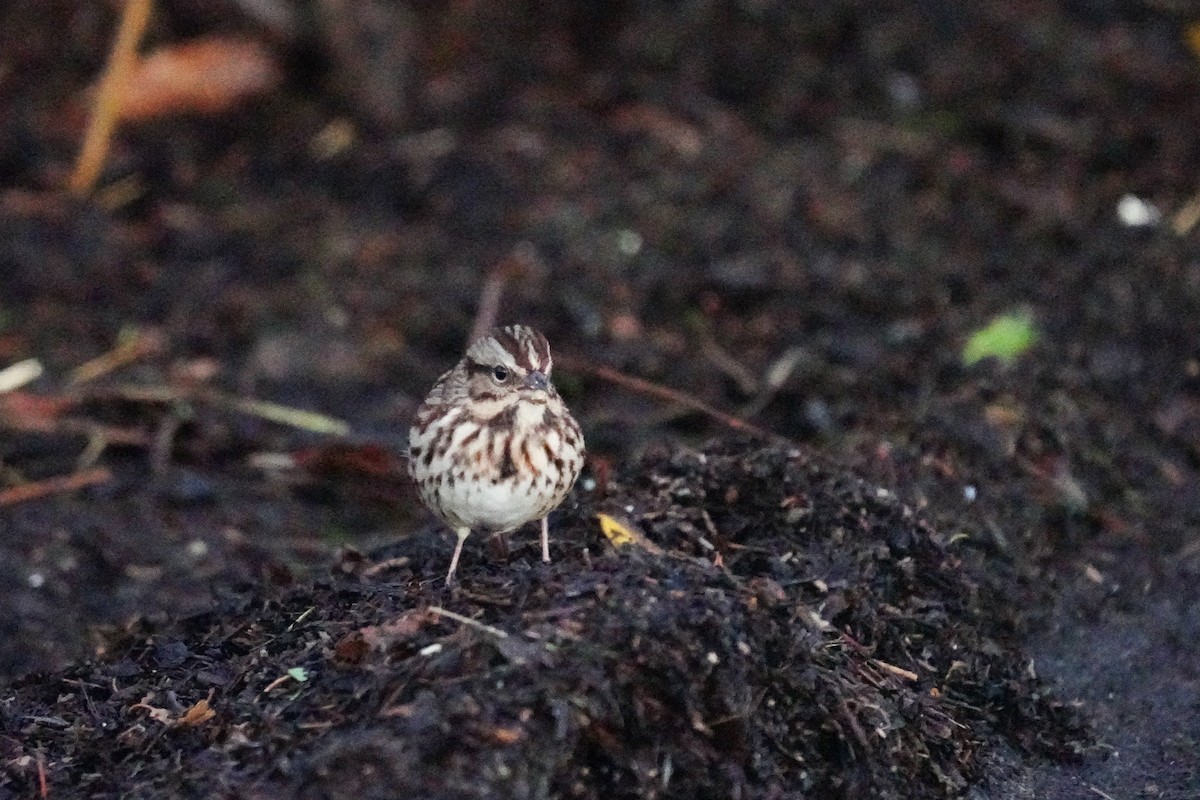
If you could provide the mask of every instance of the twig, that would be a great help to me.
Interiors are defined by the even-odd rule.
[[[62,411],[84,400],[118,400],[131,403],[164,404],[192,402],[202,403],[260,417],[269,421],[327,435],[346,436],[352,429],[345,421],[322,414],[271,402],[231,396],[215,390],[180,388],[169,386],[122,386],[78,390],[59,396],[45,396],[14,392],[0,396],[0,428],[51,434],[80,434],[103,437],[106,444],[158,448],[158,458],[163,461],[162,452],[169,444],[173,428],[161,429],[155,437],[139,430],[117,428],[74,417],[62,417]]]
[[[911,671],[889,663],[876,658],[871,658],[870,662],[877,666],[892,674],[912,682],[918,681],[921,677],[916,673]]]
[[[186,398],[177,388],[167,385],[151,385],[119,384],[84,389],[76,394],[91,400],[100,400],[115,399],[131,403],[172,403]]]
[[[101,431],[90,431],[87,436],[87,442],[83,450],[76,459],[75,468],[77,472],[91,468],[96,465],[110,443]]]
[[[468,345],[483,337],[495,324],[498,318],[499,307],[505,286],[510,276],[508,270],[504,268],[507,258],[500,265],[489,273],[484,283],[475,320],[469,338]]]
[[[146,356],[161,350],[163,346],[162,337],[156,332],[136,329],[122,332],[118,342],[113,349],[86,362],[73,370],[68,384],[76,385],[92,381],[122,367],[136,362]]]
[[[437,606],[430,606],[428,610],[432,614],[453,620],[467,626],[472,627],[498,638],[508,638],[509,634],[502,630],[493,626],[482,623],[470,618]]]
[[[127,0],[122,14],[119,28],[96,97],[95,104],[75,167],[69,181],[69,190],[77,196],[86,196],[92,189],[106,159],[121,108],[129,75],[136,58],[136,52],[152,11],[152,0]]]
[[[840,714],[849,725],[854,737],[865,750],[869,750],[869,743],[866,735],[856,717],[844,699],[838,698],[838,710],[842,713]]]
[[[112,478],[112,474],[107,468],[100,467],[24,484],[0,491],[0,507],[41,498],[49,495],[74,491],[89,486],[106,482]]]
[[[558,361],[569,369],[593,375],[633,391],[680,404],[720,422],[733,429],[761,437],[773,442],[794,445],[789,439],[765,430],[742,419],[719,410],[693,397],[646,380],[626,375],[614,369],[585,360],[562,356]],[[511,278],[528,270],[537,264],[537,253],[528,244],[517,248],[493,268],[486,281],[481,296],[477,315],[468,344],[484,336],[497,322],[500,303],[505,286]],[[746,373],[741,378],[745,378],[750,374]]]
[[[157,475],[164,475],[170,464],[171,454],[176,436],[184,422],[180,415],[171,410],[159,423],[152,439],[149,456],[152,472]]]
[[[261,697],[271,692],[275,689],[284,684],[297,679],[293,676],[285,673],[284,675],[279,676],[262,689],[259,695]]]
[[[386,559],[373,564],[362,571],[362,574],[367,577],[372,577],[390,569],[399,568],[406,566],[410,563],[410,558],[406,556],[401,556]]]
[[[44,753],[39,750],[37,756],[37,765],[39,788],[39,796],[44,800],[49,797],[49,793]]]
[[[316,610],[316,606],[311,606],[301,613],[287,628],[287,632],[291,632],[296,626],[304,621],[312,612]]]
[[[736,382],[739,388],[745,395],[751,396],[759,393],[759,380],[744,364],[719,345],[710,332],[706,330],[701,333],[700,353],[722,372]]]
[[[484,283],[475,320],[472,329],[468,345],[487,334],[498,322],[500,305],[507,283],[513,278],[532,273],[538,262],[538,255],[531,244],[523,241],[510,253],[499,261],[490,271]]]
[[[1105,800],[1115,800],[1112,796],[1095,786],[1090,784],[1087,784],[1089,790],[1093,792]]]
[[[869,662],[892,674],[909,681],[918,681],[921,677],[916,673],[871,656],[871,650],[859,642],[847,632],[843,631],[840,635],[841,639],[860,655],[867,656]]]
[[[102,451],[104,446],[113,445],[136,447],[148,447],[152,440],[142,431],[102,425],[82,418],[66,417],[55,419],[19,419],[0,417],[0,429],[14,430],[22,432],[57,435],[75,435],[101,438],[101,442],[86,449],[85,454],[90,455],[91,447],[98,447]]]
[[[719,410],[696,398],[673,389],[639,378],[622,373],[615,369],[576,357],[562,356],[559,361],[566,369],[591,375],[618,385],[631,391],[679,404],[704,415],[737,431],[760,437],[772,442],[795,446],[794,442],[784,436],[771,432],[740,418]]]

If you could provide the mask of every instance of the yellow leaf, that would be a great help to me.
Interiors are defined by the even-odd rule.
[[[1193,23],[1187,27],[1185,35],[1187,43],[1193,54],[1200,59],[1200,23]]]
[[[602,532],[614,547],[619,548],[632,544],[654,554],[662,554],[663,550],[632,525],[607,514],[599,513],[597,515]]]
[[[636,542],[638,537],[634,532],[611,516],[600,512],[597,516],[603,534],[616,548]]]

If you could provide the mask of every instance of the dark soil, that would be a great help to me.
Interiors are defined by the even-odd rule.
[[[0,508],[0,797],[749,797],[1197,798],[1200,782],[1200,205],[1200,59],[1190,3],[1157,2],[568,4],[375,5],[362,17],[409,44],[408,60],[352,59],[345,28],[307,10],[286,23],[243,16],[266,5],[160,2],[146,46],[232,31],[270,43],[288,82],[269,98],[216,118],[182,114],[124,129],[94,200],[73,201],[60,191],[78,145],[86,89],[100,69],[115,22],[108,4],[7,4],[0,12],[0,367],[37,357],[48,375],[0,398],[0,491],[97,465],[110,471],[94,485]],[[411,414],[436,376],[458,358],[489,280],[507,274],[500,318],[539,326],[555,347],[557,384],[581,422],[590,447],[587,475],[552,520],[553,564],[540,564],[533,526],[501,542],[471,538],[455,588],[441,586],[451,539],[418,505],[399,460]],[[1028,312],[1040,338],[1016,361],[962,364],[963,343],[998,314]],[[707,416],[604,380],[599,364],[746,416],[776,437],[751,441]],[[275,423],[238,402],[252,398],[346,419],[353,433],[338,437]],[[119,349],[134,331],[141,350],[93,378],[71,382],[72,370]],[[600,534],[599,512],[630,525],[639,540],[617,548]],[[1157,209],[1139,226],[1117,212],[1142,202]],[[403,109],[367,96],[399,82]]]

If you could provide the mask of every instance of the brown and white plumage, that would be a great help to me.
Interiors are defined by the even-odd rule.
[[[460,363],[441,376],[418,411],[410,431],[409,468],[425,504],[457,532],[458,540],[446,580],[451,583],[465,539],[473,529],[503,534],[533,520],[541,520],[543,561],[549,561],[547,514],[561,503],[579,474],[585,455],[582,433],[550,381],[552,362],[548,342],[542,334],[524,325],[501,327],[473,343]]]

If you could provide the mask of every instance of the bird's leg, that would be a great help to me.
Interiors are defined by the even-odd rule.
[[[457,542],[445,581],[445,585],[448,586],[452,584],[454,575],[460,558],[464,543],[471,531],[469,527],[456,528]]]
[[[542,518],[541,525],[542,561],[548,563],[551,561],[549,552],[548,533],[548,515]]]

